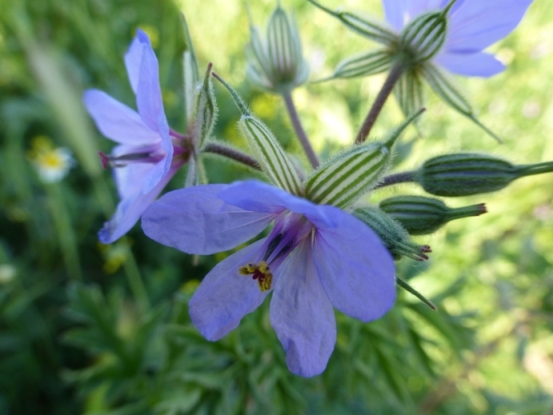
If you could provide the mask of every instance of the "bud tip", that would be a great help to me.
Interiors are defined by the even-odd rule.
[[[479,204],[477,206],[480,212],[478,215],[484,214],[489,212],[488,211],[485,204],[483,203]]]

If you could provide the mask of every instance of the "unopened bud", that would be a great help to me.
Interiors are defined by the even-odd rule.
[[[377,184],[381,177],[388,169],[392,156],[392,149],[395,142],[407,126],[425,110],[421,109],[406,120],[389,135],[385,142],[376,142],[355,146],[337,155],[317,168],[305,181],[305,197],[318,204],[327,204],[343,208],[348,207]]]
[[[433,233],[448,222],[457,219],[473,216],[478,216],[487,212],[486,208],[484,204],[479,204],[457,208],[451,208],[447,206],[441,200],[420,196],[397,196],[383,200],[378,207],[402,225],[409,234],[414,235],[420,235]]]
[[[408,232],[397,222],[390,216],[376,206],[355,209],[352,214],[362,221],[375,231],[392,255],[396,260],[404,256],[419,261],[428,260],[426,253],[431,252],[430,246],[424,245],[419,245],[411,241]]]
[[[553,162],[516,166],[507,161],[489,155],[469,153],[460,153],[435,157],[426,161],[423,165],[415,174],[415,180],[429,193],[441,196],[465,196],[496,191],[505,187],[514,180],[521,177],[553,171]]]
[[[309,71],[307,61],[303,59],[301,41],[295,22],[283,9],[277,6],[270,19],[267,29],[267,38],[266,43],[262,40],[256,28],[252,26],[250,30],[251,34],[250,50],[251,54],[247,70],[247,75],[251,82],[264,89],[268,89],[278,93],[286,92],[306,82]]]

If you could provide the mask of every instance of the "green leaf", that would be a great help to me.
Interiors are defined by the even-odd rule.
[[[437,308],[434,304],[415,289],[409,284],[407,282],[396,276],[396,281],[397,285],[413,295],[421,301],[426,305],[433,310],[437,310]]]

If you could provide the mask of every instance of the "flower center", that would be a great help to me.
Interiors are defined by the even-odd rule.
[[[271,287],[273,276],[267,263],[263,260],[258,263],[260,264],[249,263],[246,265],[239,267],[239,273],[246,276],[251,274],[253,280],[257,280],[259,287],[260,291],[264,292],[269,290]]]
[[[274,227],[271,233],[261,248],[258,259],[238,268],[240,275],[251,275],[253,279],[258,281],[259,289],[263,292],[268,291],[271,287],[273,279],[273,273],[282,263],[291,252],[311,233],[312,224],[302,215],[289,212],[285,212],[276,218]]]

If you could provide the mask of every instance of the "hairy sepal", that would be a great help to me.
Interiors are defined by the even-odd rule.
[[[183,79],[185,103],[186,118],[189,123],[193,119],[194,105],[196,94],[196,87],[199,81],[199,74],[197,61],[185,17],[182,14],[182,19],[183,31],[186,45],[186,49],[183,55],[183,71],[184,79]]]
[[[299,178],[292,162],[273,134],[265,124],[250,114],[244,114],[239,121],[239,125],[242,132],[247,139],[250,146],[254,154],[262,169],[273,183],[279,187],[293,194],[301,195],[301,182]]]
[[[350,205],[356,200],[375,186],[389,165],[391,157],[390,151],[384,143],[369,143],[356,146],[338,155],[322,165],[307,178],[305,185],[305,196],[316,203],[333,205],[339,207],[344,208]]]
[[[204,79],[197,92],[195,105],[194,120],[194,133],[193,133],[195,149],[198,151],[202,149],[207,140],[211,134],[216,120],[218,111],[211,78],[211,64],[209,64],[206,71]]]
[[[405,116],[412,114],[421,108],[425,105],[425,98],[423,85],[420,77],[415,73],[408,71],[401,76],[394,90],[394,94],[402,111]]]
[[[422,68],[421,73],[432,89],[444,102],[457,111],[468,117],[473,117],[473,111],[468,101],[458,89],[453,80],[441,70],[432,64],[425,64]]]
[[[409,234],[401,225],[389,215],[375,206],[365,206],[367,207],[358,208],[353,211],[354,215],[375,231],[382,241],[384,245],[390,252],[395,260],[399,259],[403,256],[419,261],[428,259],[426,253],[430,252],[429,246],[421,246],[411,241]]]
[[[343,208],[348,207],[364,194],[376,186],[382,176],[387,170],[390,164],[393,146],[398,138],[407,126],[425,110],[422,109],[412,115],[390,134],[389,138],[381,142],[374,142],[355,146],[334,157],[312,172],[305,182],[305,196],[316,203],[332,205]]]

